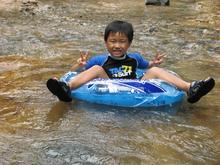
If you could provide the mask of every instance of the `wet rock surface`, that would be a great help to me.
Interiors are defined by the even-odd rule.
[[[36,0],[23,0],[21,1],[20,12],[23,12],[25,14],[30,14],[34,15],[38,9],[39,7],[39,2]]]

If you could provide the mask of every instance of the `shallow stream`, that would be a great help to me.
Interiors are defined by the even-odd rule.
[[[53,0],[29,1],[21,4],[10,1],[0,0],[0,133],[0,164],[5,165],[62,165],[66,164],[77,165],[85,165],[96,164],[109,165],[113,164],[128,165],[214,165],[220,164],[220,24],[220,0],[201,0],[197,1],[181,0],[172,0],[169,7],[159,6],[144,6],[144,0],[101,0]],[[79,50],[90,50],[94,55],[105,51],[103,40],[103,32],[106,24],[115,19],[122,19],[131,22],[135,29],[135,36],[130,51],[144,52],[146,58],[151,59],[158,50],[167,54],[166,62],[162,66],[176,72],[186,80],[191,81],[204,78],[212,75],[216,81],[216,88],[198,103],[191,105],[184,100],[181,104],[169,107],[143,109],[135,108],[122,108],[91,104],[75,100],[71,103],[63,103],[58,101],[47,89],[45,85],[46,80],[53,76],[59,76],[68,71],[71,65],[79,56]]]

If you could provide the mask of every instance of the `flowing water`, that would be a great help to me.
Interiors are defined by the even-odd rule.
[[[220,0],[201,0],[197,1],[181,0],[172,0],[170,7],[156,6],[144,6],[144,0],[105,0],[101,1],[97,0],[55,0],[27,1],[21,5],[20,1],[7,0],[0,0],[0,164],[5,165],[62,165],[66,164],[79,165],[102,164],[108,165],[115,164],[128,165],[216,165],[220,163],[220,53]],[[158,50],[167,53],[166,62],[161,65],[176,72],[189,81],[212,76],[216,79],[216,88],[198,103],[191,105],[184,100],[182,104],[168,107],[144,109],[132,108],[122,108],[91,104],[75,100],[71,103],[63,103],[58,101],[47,89],[45,85],[46,80],[53,76],[60,76],[68,70],[73,62],[78,58],[80,50],[91,50],[93,55],[105,51],[103,40],[103,32],[106,24],[115,19],[122,19],[131,22],[135,29],[135,36],[130,51],[137,51],[144,52],[146,58],[151,59]]]

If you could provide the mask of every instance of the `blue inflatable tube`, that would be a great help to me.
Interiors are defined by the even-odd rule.
[[[165,106],[172,105],[182,101],[185,95],[185,93],[174,86],[166,82],[157,79],[153,79],[145,81],[124,79],[95,79],[91,81],[74,90],[71,91],[71,98],[86,101],[94,103],[101,104],[116,106],[127,107],[146,107]],[[75,72],[69,72],[60,78],[61,81],[67,82],[74,78],[78,74]]]

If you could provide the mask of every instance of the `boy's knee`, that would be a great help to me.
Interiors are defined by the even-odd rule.
[[[143,78],[142,79],[159,78],[158,77],[158,75],[161,74],[162,68],[157,67],[153,67],[149,69],[148,69]]]
[[[105,71],[102,66],[96,65],[94,65],[91,69],[94,71],[92,72],[96,74],[96,77],[101,78],[108,78],[108,76],[106,72]]]
[[[104,71],[103,67],[102,67],[98,65],[95,65],[91,68],[99,72],[102,71],[100,72]]]
[[[106,73],[102,66],[96,65],[95,65],[90,69],[94,70],[92,71],[98,75],[98,77],[104,77],[102,76],[106,74]]]
[[[161,68],[157,67],[153,67],[149,69],[148,68],[147,72],[154,73],[160,72],[161,70]]]

